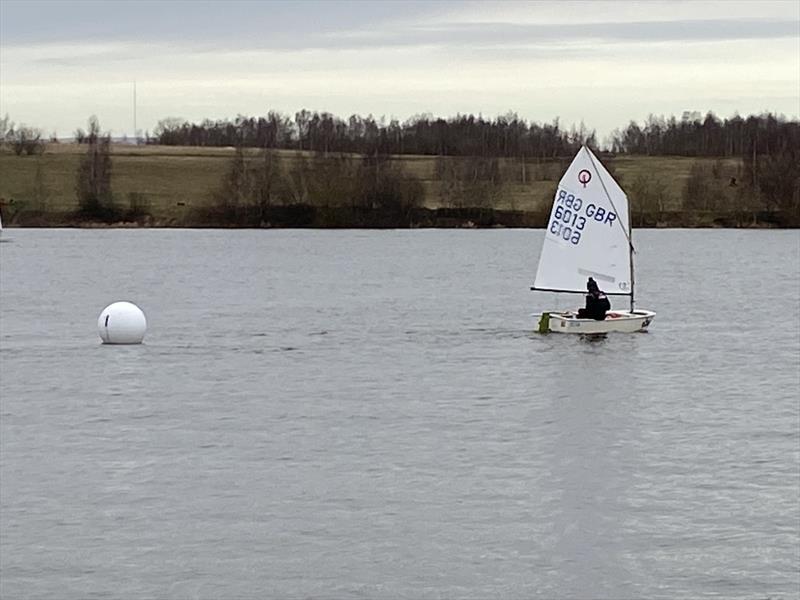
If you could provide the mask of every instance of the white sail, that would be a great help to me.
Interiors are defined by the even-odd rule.
[[[630,295],[632,289],[631,254],[628,201],[624,192],[590,150],[584,146],[579,151],[559,183],[546,231],[533,289],[569,292],[585,292],[588,277],[593,277],[607,294]]]

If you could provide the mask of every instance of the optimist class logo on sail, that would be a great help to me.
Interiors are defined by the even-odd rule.
[[[593,203],[585,203],[582,199],[559,187],[549,228],[549,233],[553,234],[558,238],[568,241],[575,245],[580,243],[582,233],[588,224],[593,222],[612,227],[618,216],[613,212]]]

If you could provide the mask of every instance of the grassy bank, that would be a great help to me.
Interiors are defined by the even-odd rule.
[[[325,157],[288,151],[274,151],[276,170],[272,195],[257,206],[245,198],[224,209],[221,204],[235,151],[231,148],[212,148],[114,145],[112,149],[112,188],[115,206],[141,225],[175,227],[218,226],[394,227],[513,226],[541,227],[545,224],[556,185],[569,160],[502,159],[498,160],[420,156],[392,157],[374,168],[376,174],[389,169],[416,185],[414,200],[401,206],[354,203],[349,167],[360,163],[361,157]],[[604,160],[630,196],[635,226],[745,226],[787,223],[757,205],[732,178],[740,181],[739,161],[672,157],[620,157]],[[0,152],[0,207],[5,225],[38,226],[86,226],[86,219],[75,216],[79,206],[75,190],[76,172],[85,147],[74,144],[51,144],[39,156],[17,156],[7,151]],[[703,173],[703,197],[687,205],[687,181]],[[265,159],[259,151],[245,151],[244,160],[255,168]]]

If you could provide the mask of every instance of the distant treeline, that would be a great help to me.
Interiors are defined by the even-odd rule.
[[[322,153],[350,153],[366,155],[408,155],[507,157],[562,157],[574,154],[582,144],[597,146],[595,131],[589,131],[583,126],[567,130],[561,127],[557,119],[551,124],[528,123],[513,113],[491,120],[473,116],[458,116],[446,119],[425,115],[414,117],[403,123],[354,115],[345,120],[325,112],[321,113],[302,110],[292,118],[273,111],[265,117],[238,116],[234,121],[224,120],[191,123],[175,119],[167,119],[160,121],[152,137],[147,138],[148,143],[185,146],[234,146],[311,151]]]
[[[234,146],[297,150],[328,153],[505,157],[566,157],[575,153],[582,143],[597,148],[596,132],[583,126],[564,129],[557,119],[549,124],[530,123],[513,113],[493,119],[464,115],[446,119],[420,115],[403,122],[354,115],[345,120],[325,112],[320,113],[301,110],[292,118],[274,111],[263,117],[238,116],[234,121],[224,120],[191,123],[174,118],[161,120],[148,143],[187,146]],[[772,154],[786,148],[800,147],[800,124],[769,113],[745,118],[738,116],[721,120],[710,112],[703,117],[697,112],[685,112],[680,119],[651,116],[642,126],[632,120],[623,130],[614,130],[609,143],[611,151],[618,154],[665,155],[696,157],[740,157],[747,153]]]
[[[741,157],[747,155],[775,155],[787,150],[796,152],[800,145],[800,122],[785,120],[769,113],[758,116],[751,115],[745,119],[737,115],[729,119],[720,120],[710,112],[702,119],[699,113],[686,112],[679,121],[673,116],[669,118],[650,116],[642,126],[633,121],[621,131],[617,130],[612,134],[611,151],[618,154],[702,157]]]

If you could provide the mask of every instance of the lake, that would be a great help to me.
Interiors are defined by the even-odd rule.
[[[4,598],[700,598],[798,598],[800,579],[800,234],[797,230],[636,230],[637,306],[658,311],[649,334],[613,334],[598,340],[535,333],[534,311],[579,306],[581,296],[530,293],[543,230],[81,230],[5,229],[0,247],[0,595]],[[97,318],[106,304],[129,299],[146,312],[149,332],[141,346],[103,346],[97,332]]]

